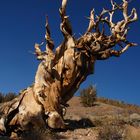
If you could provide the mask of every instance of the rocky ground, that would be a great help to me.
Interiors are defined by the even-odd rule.
[[[83,107],[83,106],[80,102],[80,98],[78,97],[73,97],[71,101],[70,99],[69,106],[65,118],[67,124],[68,130],[63,132],[58,132],[57,134],[62,137],[62,139],[76,140],[80,139],[81,140],[119,140],[123,139],[130,140],[140,140],[140,116],[137,112],[133,112],[126,109],[98,102],[96,102],[95,106],[91,107]]]
[[[92,107],[85,107],[81,104],[80,99],[80,97],[73,97],[69,102],[69,107],[67,108],[67,112],[65,118],[64,117],[67,126],[67,130],[63,131],[55,131],[51,132],[47,130],[43,131],[37,131],[33,133],[27,132],[22,136],[21,140],[140,140],[140,113],[135,110],[129,110],[128,108],[124,108],[111,105],[99,102],[96,102],[94,106]],[[0,140],[6,140],[9,138],[4,137],[0,137]]]

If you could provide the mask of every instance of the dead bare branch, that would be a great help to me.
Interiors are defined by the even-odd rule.
[[[69,37],[67,36],[72,36],[72,28],[70,24],[70,22],[68,18],[68,16],[66,16],[66,10],[67,0],[62,0],[62,6],[59,10],[60,16],[62,21],[60,25],[60,29],[62,32],[65,38]]]
[[[91,32],[95,25],[95,22],[94,15],[95,17],[94,13],[95,15],[94,10],[93,8],[90,13],[90,19],[89,17],[90,20],[88,28],[86,32],[86,33]]]
[[[51,35],[49,26],[48,21],[48,17],[46,17],[46,26],[45,24],[46,29],[46,33],[45,38],[47,42],[48,45],[47,45],[50,50],[53,50],[54,48],[54,43],[52,39],[51,40]]]

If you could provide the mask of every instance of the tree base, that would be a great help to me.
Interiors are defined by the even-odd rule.
[[[43,108],[35,99],[33,94],[33,89],[31,86],[24,91],[16,98],[9,102],[4,103],[0,105],[0,115],[1,113],[0,120],[0,134],[3,135],[10,135],[13,133],[11,132],[17,133],[28,130],[37,129],[35,128],[40,128],[44,130],[48,127],[55,129],[65,129],[65,125],[63,120],[61,116],[55,111],[49,113],[46,116]]]

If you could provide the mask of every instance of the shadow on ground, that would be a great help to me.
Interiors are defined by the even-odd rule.
[[[20,140],[60,140],[58,139],[62,140],[60,139],[66,139],[66,137],[65,136],[61,136],[57,134],[46,129],[46,131],[39,132],[35,131],[31,133],[29,131],[23,134],[22,135],[20,138]]]
[[[95,127],[95,126],[90,119],[86,118],[83,118],[79,120],[72,120],[68,119],[64,121],[67,123],[67,128],[70,130],[80,129],[83,128],[83,129],[88,128]]]

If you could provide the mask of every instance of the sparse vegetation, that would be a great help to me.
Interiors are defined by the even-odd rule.
[[[102,97],[98,97],[97,100],[97,102],[101,102],[107,104],[119,107],[126,109],[127,109],[130,114],[133,113],[139,113],[140,115],[140,107],[136,105],[126,103],[123,101],[119,101],[106,98]]]
[[[122,140],[124,136],[124,129],[120,126],[110,125],[109,125],[102,127],[102,128],[99,132],[99,134],[98,139],[101,140]]]
[[[81,103],[86,107],[90,107],[94,105],[96,100],[97,95],[97,91],[95,86],[91,85],[90,86],[85,89],[84,89],[80,91]]]
[[[16,93],[10,92],[6,94],[0,92],[0,103],[6,102],[11,100],[15,98],[17,95]]]

